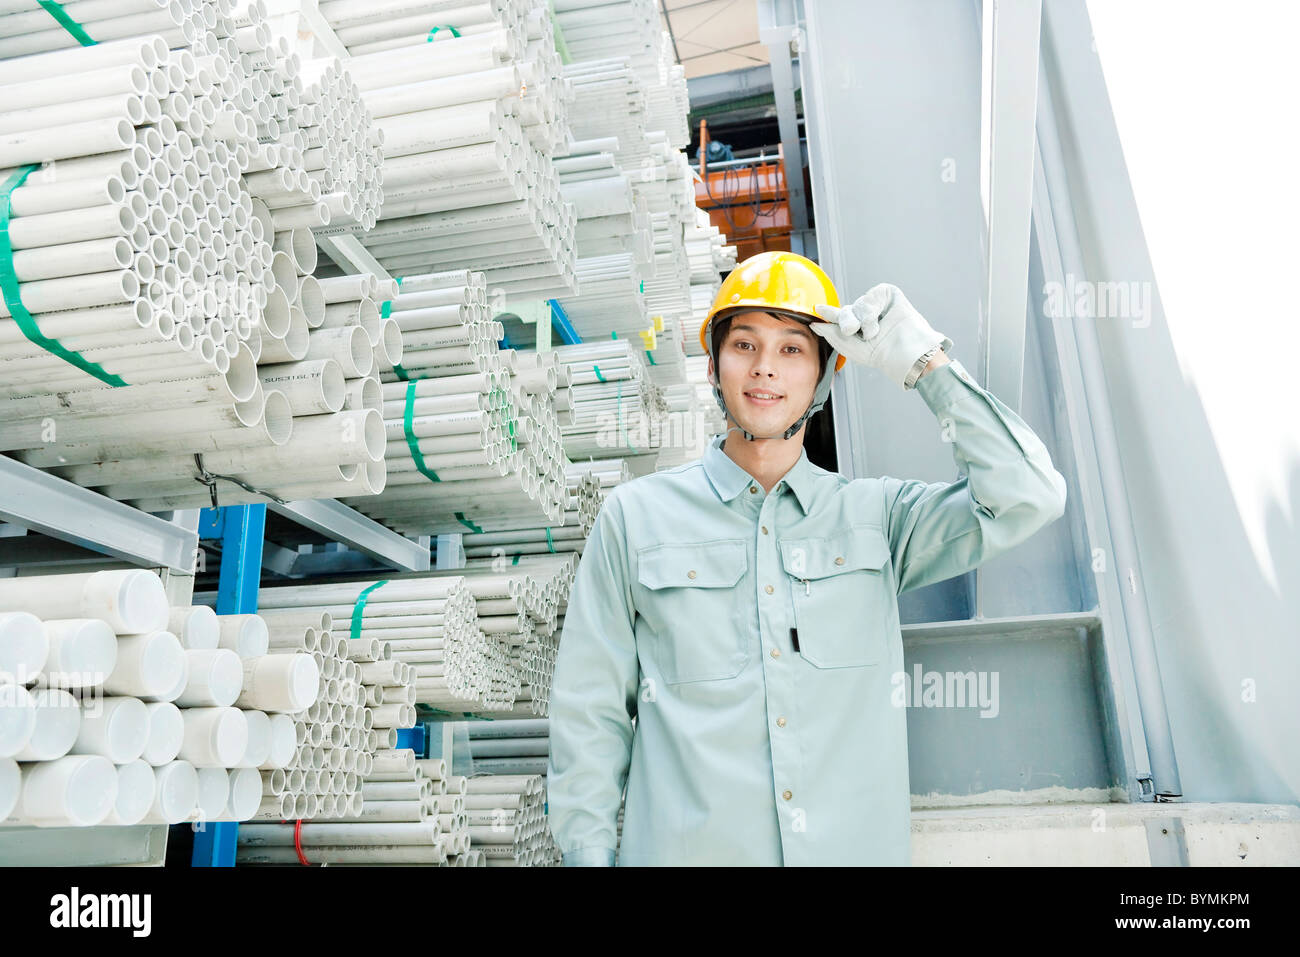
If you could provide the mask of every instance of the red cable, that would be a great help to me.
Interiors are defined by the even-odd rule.
[[[306,858],[301,845],[301,836],[302,818],[295,821],[294,840],[294,847],[300,863],[304,866],[310,866],[310,862]]]

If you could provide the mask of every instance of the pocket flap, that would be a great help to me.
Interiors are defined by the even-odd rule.
[[[747,568],[747,551],[745,542],[739,539],[701,543],[679,543],[651,546],[638,551],[638,581],[646,587],[653,589],[672,587],[730,587],[737,584]]]
[[[823,538],[785,539],[780,543],[783,566],[787,573],[798,579],[817,579],[857,570],[879,570],[891,558],[888,543],[879,527],[870,525],[854,526],[847,531]]]

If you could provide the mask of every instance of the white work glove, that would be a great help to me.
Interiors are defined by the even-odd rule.
[[[897,286],[882,283],[875,286],[847,307],[818,305],[815,312],[827,322],[809,324],[812,331],[826,339],[838,352],[852,361],[878,369],[890,380],[905,388],[908,375],[920,358],[937,345],[948,351],[953,344],[951,339],[933,329]]]

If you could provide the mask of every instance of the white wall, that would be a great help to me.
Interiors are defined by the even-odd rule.
[[[1300,331],[1296,276],[1300,276],[1300,121],[1295,96],[1300,87],[1300,5],[1259,0],[1227,4],[1197,0],[1089,0],[1087,7],[1162,305],[1150,330],[1101,324],[1102,336],[1184,789],[1188,799],[1296,802],[1300,793],[1300,694],[1300,529],[1300,400],[1292,375]]]

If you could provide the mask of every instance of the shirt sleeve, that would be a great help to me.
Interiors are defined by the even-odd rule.
[[[1065,512],[1066,482],[1053,466],[1045,445],[1013,410],[979,386],[956,359],[922,376],[915,386],[937,418],[944,438],[951,441],[959,475],[957,481],[933,483],[884,477],[885,522],[893,555],[892,559],[899,593],[961,574],[1016,546]]]
[[[630,587],[622,507],[617,488],[604,502],[585,546],[568,602],[556,660],[549,707],[548,812],[550,826],[565,865],[612,866],[617,838],[617,817],[630,760],[640,672],[635,643],[633,602]]]

